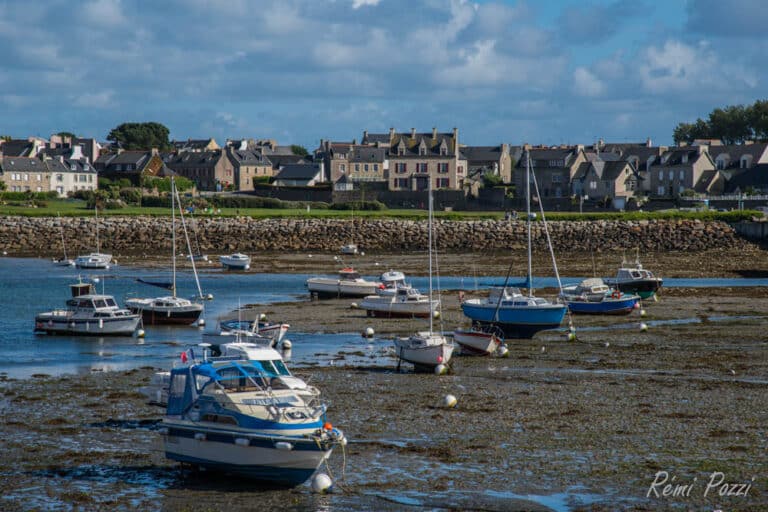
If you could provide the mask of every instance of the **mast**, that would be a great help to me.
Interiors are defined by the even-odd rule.
[[[428,183],[428,224],[429,268],[429,308],[430,312],[429,317],[429,333],[431,338],[433,332],[433,321],[432,306],[433,294],[432,271],[432,229],[433,201],[431,185],[431,176]]]
[[[175,238],[176,234],[175,227],[175,183],[173,177],[171,177],[171,198],[172,220],[172,296],[176,298],[176,245]]]
[[[527,281],[529,298],[533,296],[532,287],[532,244],[531,221],[531,209],[530,204],[531,200],[530,193],[530,155],[529,150],[526,150],[526,203],[527,225],[527,242],[528,247],[527,260]]]
[[[97,251],[96,249],[97,254],[100,254],[99,233],[98,209],[96,203],[94,207],[95,211],[96,231],[96,239]]]
[[[190,255],[192,254],[192,250],[190,240],[187,229],[180,198],[178,191],[175,186],[175,182],[172,181],[172,191],[177,201],[182,226],[185,238],[187,249]],[[196,269],[196,265],[194,257],[190,258],[198,293],[198,297],[202,300],[203,296],[198,275]]]
[[[64,234],[64,229],[61,218],[60,213],[56,212],[59,219],[60,229],[60,233],[62,244],[64,258],[65,262],[68,259],[67,256],[65,241]]]

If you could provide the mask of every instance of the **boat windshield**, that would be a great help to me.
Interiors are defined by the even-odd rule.
[[[114,299],[112,298],[107,298],[105,299],[107,307],[117,307],[117,305]]]

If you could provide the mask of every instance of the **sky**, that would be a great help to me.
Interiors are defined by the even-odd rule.
[[[671,144],[675,125],[705,117],[715,108],[768,99],[768,4],[763,0],[507,0],[40,0],[0,0],[0,134],[23,138],[66,131],[103,141],[119,123],[157,121],[170,128],[171,139],[214,138],[222,145],[227,138],[270,138],[315,149],[322,138],[341,141],[361,140],[363,130],[384,134],[393,126],[398,132],[459,129],[460,142],[471,145],[523,144],[591,144],[600,138],[608,142],[640,142],[649,138],[657,145]]]

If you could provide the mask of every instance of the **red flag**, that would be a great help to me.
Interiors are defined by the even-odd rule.
[[[182,363],[186,363],[188,358],[187,359],[187,355],[186,351],[185,351],[181,353],[181,359]]]

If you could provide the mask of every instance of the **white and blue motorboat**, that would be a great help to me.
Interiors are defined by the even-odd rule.
[[[540,331],[554,329],[560,326],[567,312],[567,306],[562,303],[550,301],[544,298],[534,296],[532,273],[532,245],[531,222],[536,216],[530,212],[531,192],[530,180],[532,173],[530,162],[530,154],[526,153],[527,246],[528,244],[527,259],[528,265],[526,282],[527,294],[522,294],[519,288],[508,286],[509,275],[502,288],[495,288],[491,290],[488,297],[463,300],[461,304],[463,313],[472,321],[473,326],[484,328],[498,327],[502,331],[505,338],[531,338]],[[560,283],[554,256],[547,231],[547,240],[552,259],[556,277]],[[546,224],[542,208],[541,212],[545,230]]]
[[[277,351],[264,346],[250,345],[245,353],[239,354],[228,344],[232,356],[206,357],[200,362],[190,361],[171,370],[166,413],[160,427],[166,458],[212,470],[241,475],[278,486],[295,486],[307,481],[338,445],[347,443],[344,434],[327,423],[325,405],[320,402],[318,392],[290,374]]]
[[[615,315],[628,314],[636,308],[640,299],[638,295],[624,293],[617,289],[612,289],[600,278],[584,279],[580,284],[563,287],[561,297],[566,303],[571,313],[580,314]]]

